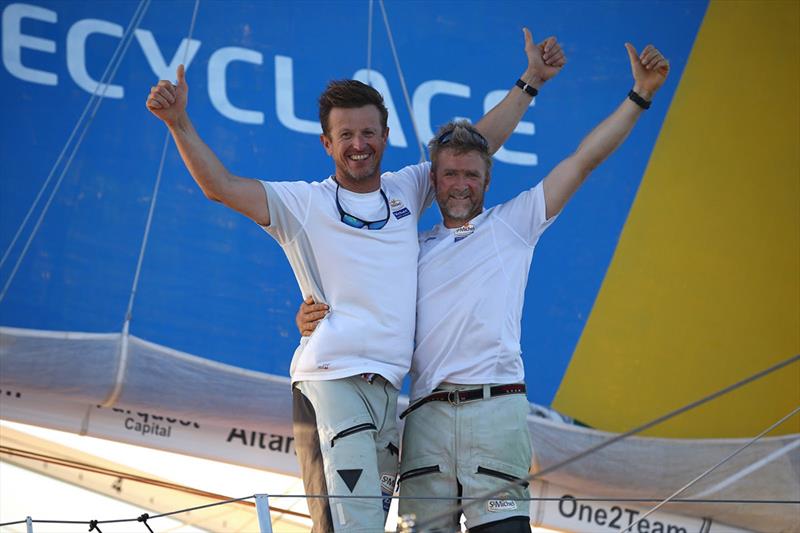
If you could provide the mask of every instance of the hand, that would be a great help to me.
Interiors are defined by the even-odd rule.
[[[296,316],[296,324],[301,336],[309,336],[314,331],[321,321],[329,312],[329,306],[326,304],[315,304],[312,296],[308,296],[301,305]]]
[[[651,100],[656,91],[662,86],[666,79],[669,72],[669,61],[655,48],[649,43],[639,55],[631,43],[624,43],[629,56],[634,82],[633,90],[647,100]]]
[[[188,101],[188,86],[185,79],[185,69],[183,63],[177,67],[177,85],[172,84],[169,80],[160,80],[157,85],[152,87],[148,98],[146,102],[146,107],[157,117],[169,125],[174,124],[186,112],[186,108]]]
[[[523,81],[534,87],[538,88],[545,82],[559,73],[561,69],[566,63],[566,58],[560,45],[554,36],[549,37],[537,45],[534,44],[533,36],[526,26],[523,30],[525,41],[525,52],[528,59],[528,67],[523,77]]]

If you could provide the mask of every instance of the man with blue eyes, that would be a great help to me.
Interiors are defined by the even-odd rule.
[[[416,343],[410,373],[411,379],[410,406],[399,416],[405,419],[400,476],[400,515],[412,515],[423,532],[459,531],[460,503],[470,533],[526,533],[530,531],[527,477],[533,452],[527,422],[529,410],[520,351],[520,326],[524,293],[537,240],[594,168],[604,161],[625,139],[668,75],[669,62],[650,44],[638,55],[632,45],[625,43],[634,79],[633,88],[617,109],[583,140],[577,150],[554,168],[537,186],[504,203],[484,211],[484,193],[489,188],[492,161],[489,143],[479,130],[464,121],[446,124],[429,143],[432,181],[443,222],[419,237]],[[328,307],[307,302],[296,316],[301,333],[309,334]],[[486,502],[471,499],[490,492],[498,494]],[[425,497],[451,497],[451,503]]]
[[[320,97],[321,144],[334,163],[335,173],[321,182],[270,182],[240,177],[229,172],[197,134],[186,112],[188,89],[182,65],[177,71],[177,85],[163,79],[152,89],[145,105],[166,124],[190,173],[208,198],[219,202],[254,220],[281,245],[289,260],[304,296],[336,309],[312,336],[303,337],[291,363],[295,444],[307,494],[360,496],[364,498],[308,498],[315,531],[382,532],[398,472],[397,396],[402,380],[410,368],[414,340],[418,253],[417,222],[420,214],[433,200],[429,163],[408,166],[396,172],[381,173],[380,163],[388,140],[387,110],[378,91],[356,80],[332,81]],[[488,140],[487,150],[493,154],[510,135],[530,103],[535,90],[560,70],[565,56],[552,36],[536,46],[528,29],[524,30],[528,66],[521,78],[501,102],[475,126]]]

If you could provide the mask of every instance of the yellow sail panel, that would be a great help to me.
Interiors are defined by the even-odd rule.
[[[554,407],[594,426],[615,432],[628,429],[752,374],[800,352],[800,42],[800,3],[793,1],[763,3],[722,1],[711,2],[598,298],[555,399]],[[771,376],[650,431],[651,435],[674,437],[742,437],[756,434],[800,404],[800,364],[794,364]],[[772,434],[800,433],[800,417],[795,417]]]

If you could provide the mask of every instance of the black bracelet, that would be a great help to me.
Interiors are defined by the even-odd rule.
[[[536,97],[538,94],[538,90],[524,82],[519,78],[516,82],[516,86],[523,90],[526,93],[532,97]]]
[[[630,90],[627,96],[632,101],[640,107],[645,110],[649,109],[652,102],[646,100],[641,96],[633,90]]]

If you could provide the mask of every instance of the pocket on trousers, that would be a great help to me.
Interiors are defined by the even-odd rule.
[[[437,463],[436,465],[423,466],[409,469],[402,472],[399,478],[398,482],[402,484],[403,482],[416,477],[442,472],[440,467]]]
[[[529,482],[525,478],[526,476],[517,475],[510,473],[513,469],[507,466],[499,466],[495,464],[491,467],[478,465],[476,473],[485,475],[511,482],[516,482],[517,485],[527,488],[529,486]]]
[[[365,431],[377,431],[377,428],[374,423],[362,423],[343,430],[339,432],[334,436],[332,437],[330,445],[332,449],[336,442],[341,439],[351,435]]]

